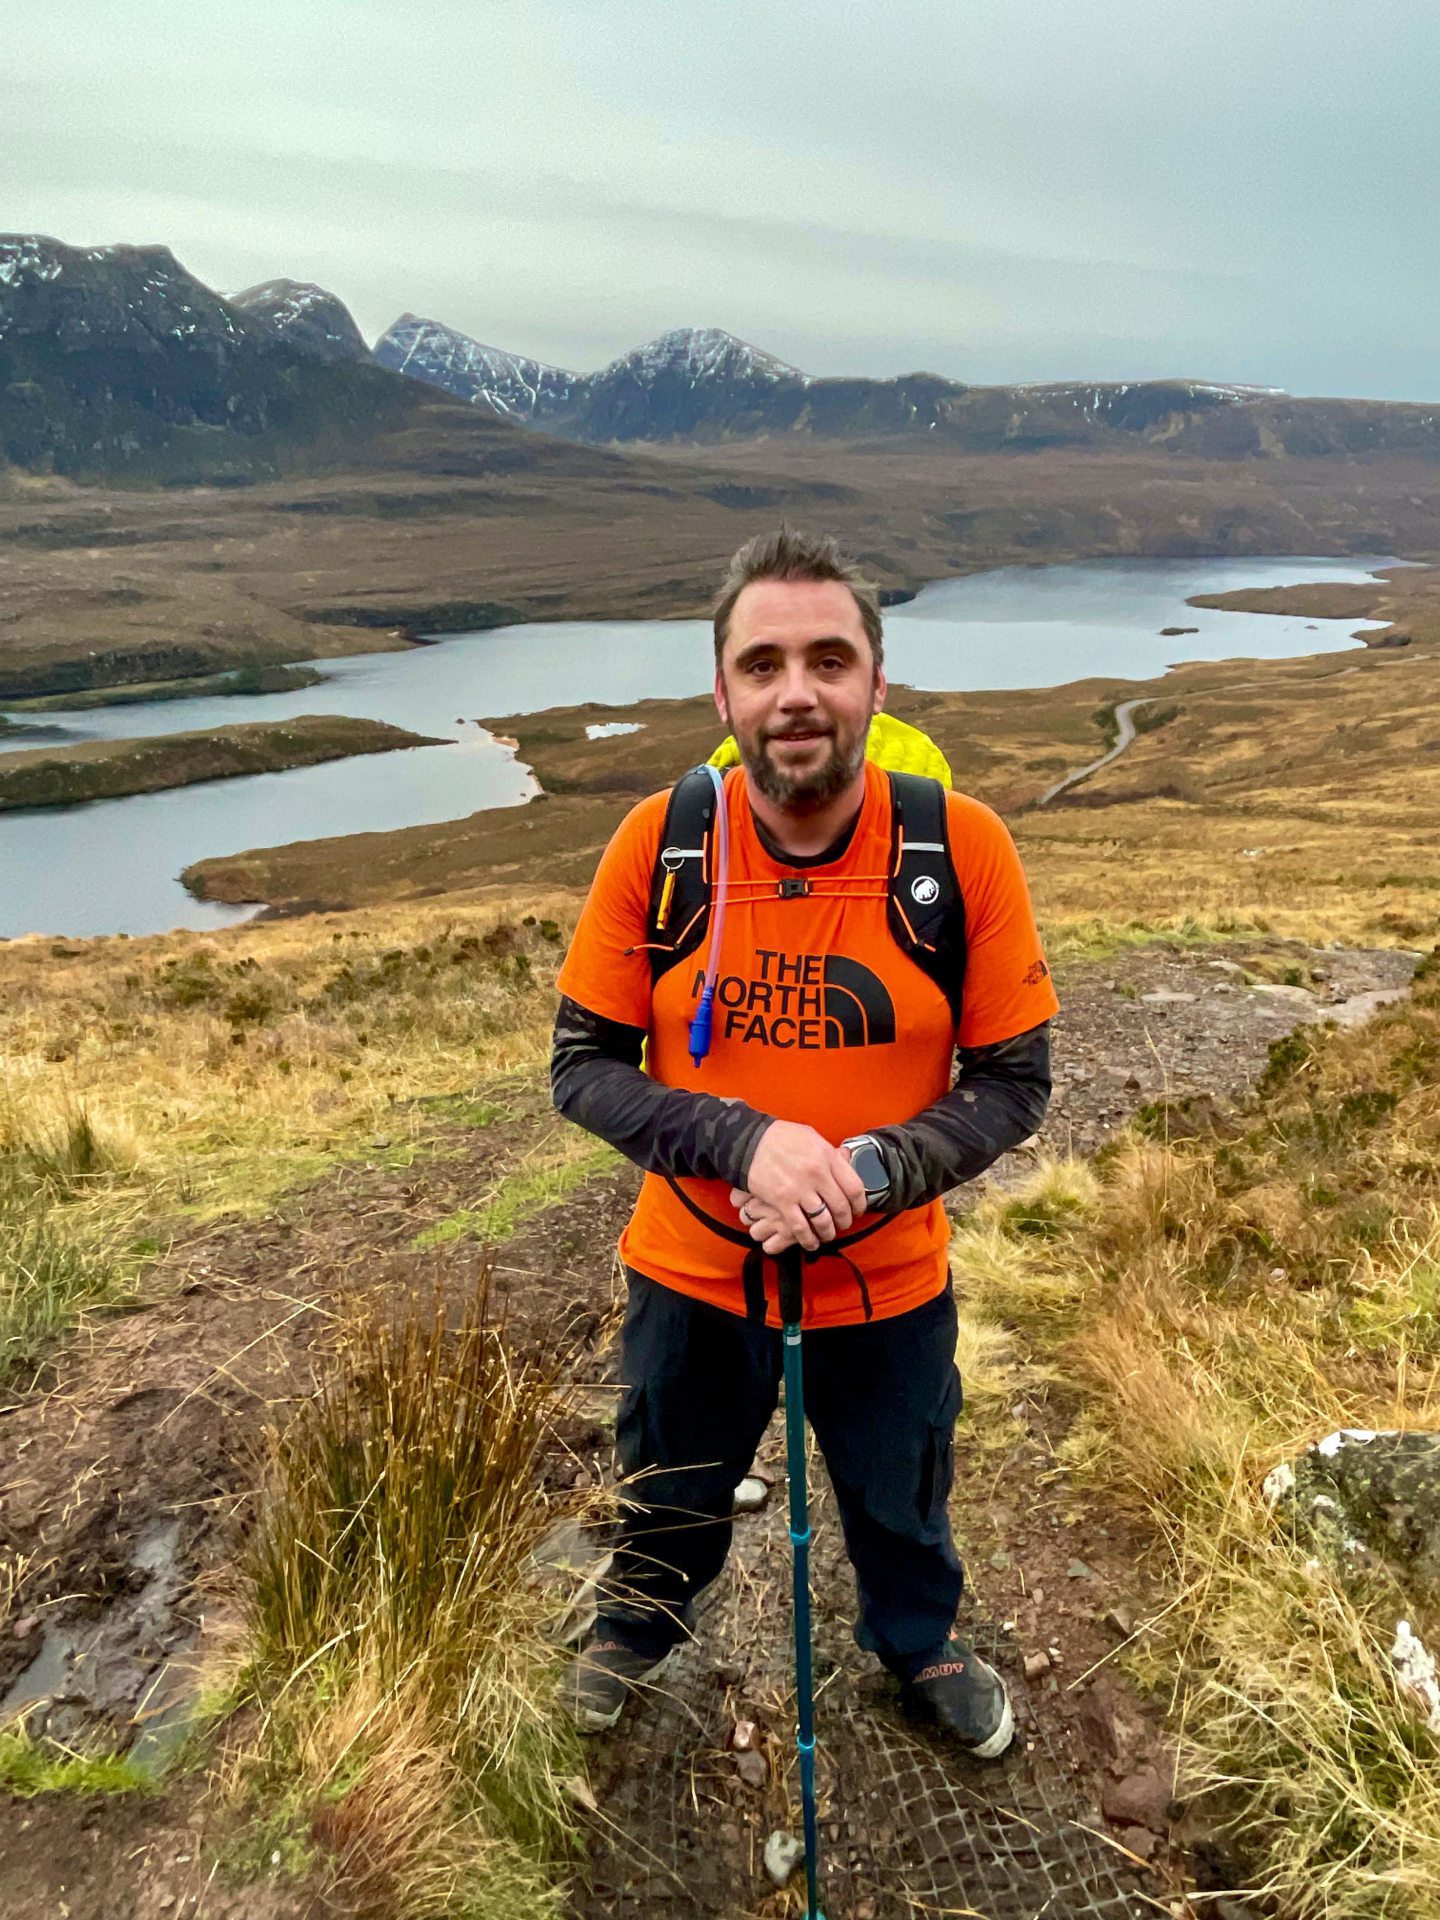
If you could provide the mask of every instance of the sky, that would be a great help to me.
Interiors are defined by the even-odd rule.
[[[1301,393],[1440,399],[1440,252],[1434,194],[1440,171],[1440,6],[1416,0],[890,0],[883,6],[797,0],[386,0],[50,0],[8,13],[0,63],[0,231],[45,233],[72,244],[163,243],[200,279],[226,293],[278,276],[317,282],[342,297],[371,341],[407,309],[509,350],[587,371],[674,325],[720,326],[815,374],[935,372],[967,383],[1186,376],[1251,382]]]

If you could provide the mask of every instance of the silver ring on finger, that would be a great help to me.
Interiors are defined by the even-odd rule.
[[[819,1208],[813,1210],[801,1209],[806,1218],[813,1220],[822,1217],[830,1212],[828,1204],[822,1202]]]

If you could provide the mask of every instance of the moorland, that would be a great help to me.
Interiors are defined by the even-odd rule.
[[[283,916],[216,935],[10,943],[0,951],[0,1230],[7,1437],[0,1684],[23,1682],[36,1648],[90,1647],[86,1682],[0,1740],[0,1843],[18,1916],[200,1910],[281,1917],[329,1905],[391,1915],[660,1913],[682,1883],[725,1911],[781,1912],[748,1851],[792,1817],[781,1540],[770,1512],[742,1526],[735,1570],[688,1675],[619,1742],[581,1754],[553,1706],[556,1609],[583,1599],[607,1513],[615,1236],[634,1174],[551,1114],[544,1081],[555,972],[589,869],[618,810],[715,743],[707,702],[640,706],[641,733],[589,741],[590,708],[508,719],[549,797],[448,827],[238,857],[196,877],[216,894],[275,902]],[[1017,1766],[956,1791],[903,1736],[845,1638],[847,1590],[822,1490],[817,1580],[822,1656],[833,1665],[821,1801],[828,1819],[863,1805],[837,1858],[837,1911],[942,1886],[909,1828],[944,1804],[967,1863],[979,1836],[1028,1898],[1059,1885],[999,1845],[1018,1811],[1067,1843],[1074,1898],[1121,1889],[1189,1911],[1187,1887],[1264,1888],[1277,1914],[1427,1920],[1436,1872],[1435,1737],[1389,1659],[1399,1617],[1433,1642],[1438,1613],[1422,1570],[1380,1551],[1351,1568],[1270,1511],[1264,1476],[1334,1427],[1437,1429],[1435,961],[1440,934],[1440,771],[1433,642],[1283,662],[1189,666],[1145,687],[1157,722],[1108,767],[1046,807],[1037,794],[1106,741],[1128,685],[1100,680],[1029,696],[896,693],[895,708],[935,733],[963,785],[1004,810],[1022,848],[1062,999],[1052,1127],[953,1207],[967,1395],[959,1484],[990,1491],[955,1508],[975,1579],[975,1632],[996,1634],[1029,1729]],[[154,1681],[182,1766],[132,1745]],[[739,1720],[756,1727],[765,1784],[748,1785],[727,1745]]]
[[[552,1113],[546,1073],[556,970],[600,848],[622,808],[710,750],[719,729],[705,700],[639,704],[637,733],[590,741],[591,708],[489,719],[538,771],[542,798],[462,822],[199,862],[191,888],[268,912],[225,933],[0,942],[0,1864],[15,1920],[296,1920],[321,1911],[390,1920],[610,1920],[794,1912],[760,1867],[766,1834],[796,1821],[781,1500],[748,1515],[695,1647],[619,1738],[582,1749],[554,1697],[562,1649],[593,1613],[614,1499],[616,1242],[636,1173]],[[1042,1133],[950,1202],[966,1393],[954,1514],[971,1573],[965,1628],[1006,1670],[1023,1734],[1003,1768],[961,1774],[916,1738],[848,1637],[849,1590],[825,1482],[817,1476],[815,1561],[827,1911],[859,1920],[917,1911],[1165,1911],[1175,1920],[1435,1920],[1440,1857],[1437,1535],[1424,1499],[1440,1438],[1440,585],[1432,565],[1355,588],[1303,587],[1227,602],[1385,621],[1353,655],[1185,666],[1145,684],[1103,678],[1023,695],[894,693],[894,709],[934,733],[963,786],[1003,812],[1022,850],[1060,995],[1054,1105]],[[75,250],[21,236],[10,247],[0,513],[0,701],[72,699],[259,671],[520,620],[699,613],[724,555],[780,516],[834,529],[894,597],[968,568],[1102,555],[1368,553],[1440,562],[1433,422],[1425,411],[1270,400],[1069,446],[1009,445],[1011,389],[984,396],[985,448],[943,432],[828,440],[809,432],[618,449],[546,440],[368,365],[314,366],[152,249]],[[1345,1451],[1306,1452],[1341,1428],[1417,1475],[1328,1530],[1284,1485]],[[1142,698],[1133,743],[1047,803],[1055,782],[1118,738],[1117,707]]]
[[[55,476],[0,474],[0,534],[8,559],[0,587],[0,700],[13,700],[411,645],[425,634],[548,619],[688,616],[703,613],[720,561],[757,527],[783,517],[837,532],[892,595],[980,566],[1108,555],[1252,553],[1398,553],[1421,560],[1438,550],[1435,465],[1401,456],[1204,463],[1154,450],[971,455],[889,442],[734,445],[619,453],[566,445],[499,424],[460,460],[443,418],[389,467],[228,487],[81,487]]]

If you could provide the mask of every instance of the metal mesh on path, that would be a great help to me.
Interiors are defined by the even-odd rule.
[[[1167,1909],[1142,1893],[1123,1856],[1090,1829],[1101,1825],[1072,1762],[1048,1736],[1042,1698],[1032,1703],[1008,1642],[983,1621],[961,1620],[961,1630],[1004,1671],[1017,1709],[1017,1739],[1005,1761],[984,1765],[957,1755],[903,1718],[893,1684],[849,1640],[851,1583],[823,1479],[817,1501],[817,1751],[823,1909],[827,1920],[910,1920],[970,1915],[979,1920],[1135,1920]],[[736,1553],[702,1614],[699,1633],[618,1733],[596,1746],[591,1773],[601,1811],[575,1912],[586,1920],[769,1920],[804,1913],[802,1873],[778,1893],[764,1875],[761,1856],[766,1834],[776,1826],[798,1831],[789,1640],[788,1551],[778,1497],[767,1513],[739,1524]],[[739,1712],[760,1718],[771,1777],[763,1785],[745,1784],[726,1742]]]

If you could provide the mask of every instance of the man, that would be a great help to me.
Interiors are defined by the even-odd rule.
[[[604,1612],[567,1678],[570,1703],[583,1728],[607,1728],[690,1628],[694,1596],[718,1574],[729,1546],[732,1499],[776,1406],[781,1368],[774,1257],[795,1244],[805,1250],[806,1412],[826,1460],[858,1589],[857,1639],[896,1675],[909,1698],[974,1755],[993,1758],[1011,1740],[1011,1712],[1001,1678],[952,1635],[963,1578],[949,1526],[953,1428],[961,1404],[942,1192],[976,1175],[1038,1127],[1051,1090],[1047,1023],[1057,1007],[1015,847],[999,818],[971,798],[943,795],[950,855],[963,903],[963,978],[936,983],[898,942],[889,913],[893,856],[890,782],[865,753],[869,723],[886,698],[879,597],[828,541],[785,530],[753,540],[735,555],[715,608],[716,703],[742,758],[723,787],[728,837],[723,951],[667,966],[654,955],[652,897],[669,796],[658,793],[634,808],[606,849],[561,974],[552,1074],[557,1109],[631,1157],[648,1175],[620,1245],[630,1291],[621,1342],[617,1451],[630,1483]],[[696,1064],[687,1034],[709,962],[717,983],[712,1049]]]

